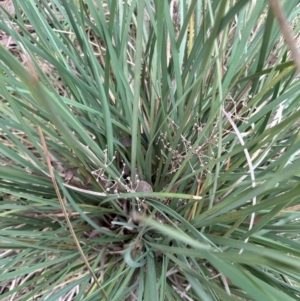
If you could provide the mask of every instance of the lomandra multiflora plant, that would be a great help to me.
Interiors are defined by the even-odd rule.
[[[299,129],[300,112],[299,105],[298,53],[299,7],[296,1],[176,1],[56,0],[26,1],[1,1],[0,35],[2,43],[0,51],[0,197],[0,287],[1,300],[72,300],[77,301],[160,300],[228,301],[237,300],[300,300],[299,219],[300,194]]]

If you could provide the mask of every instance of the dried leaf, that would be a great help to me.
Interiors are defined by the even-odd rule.
[[[145,181],[138,181],[132,184],[133,191],[134,190],[136,192],[153,192],[153,189],[151,185]]]

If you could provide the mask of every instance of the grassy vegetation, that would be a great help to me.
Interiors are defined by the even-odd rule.
[[[12,11],[1,10],[0,25],[2,44],[0,48],[0,264],[0,300],[78,301],[119,300],[159,301],[168,300],[221,301],[244,300],[300,300],[299,197],[300,193],[299,130],[300,111],[299,98],[300,84],[291,54],[267,1],[219,1],[77,0],[4,1]],[[280,5],[297,43],[299,28],[299,8],[294,1],[281,1]]]

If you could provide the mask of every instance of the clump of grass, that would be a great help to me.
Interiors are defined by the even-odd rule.
[[[299,208],[299,83],[295,66],[273,14],[265,2],[237,1],[114,1],[41,1],[13,1],[16,15],[12,16],[3,11],[0,24],[2,40],[0,55],[0,124],[1,132],[0,203],[1,295],[3,300],[241,300],[296,300],[299,296],[299,245],[298,240]],[[286,0],[281,8],[296,33],[300,25],[297,18],[299,7]]]

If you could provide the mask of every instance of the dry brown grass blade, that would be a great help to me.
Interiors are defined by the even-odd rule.
[[[278,0],[269,0],[271,9],[272,9],[273,13],[276,18],[278,22],[285,40],[292,54],[293,59],[299,74],[300,71],[300,55],[298,51],[297,46],[290,30],[289,25],[286,19],[283,11],[279,4]]]
[[[70,221],[68,212],[66,211],[65,204],[67,201],[65,197],[63,199],[62,197],[59,190],[53,171],[53,167],[52,167],[50,158],[44,136],[40,127],[38,125],[38,131],[45,155],[49,171],[52,182],[62,210],[70,231],[75,243],[78,250],[85,264],[92,276],[95,282],[102,291],[105,297],[106,298],[107,298],[107,294],[105,292],[101,287],[101,285],[98,280],[95,274],[89,264],[84,254],[79,242],[77,238],[74,230]]]

